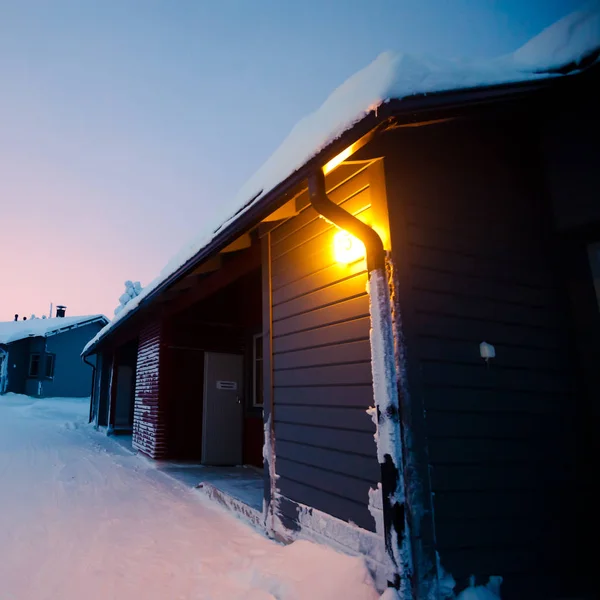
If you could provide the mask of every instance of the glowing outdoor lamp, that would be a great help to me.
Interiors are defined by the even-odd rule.
[[[366,252],[364,244],[358,239],[347,232],[342,230],[335,233],[333,240],[334,257],[337,263],[348,264],[353,263],[365,257]]]

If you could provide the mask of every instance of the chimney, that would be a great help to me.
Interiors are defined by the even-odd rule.
[[[66,306],[61,305],[57,305],[56,310],[56,316],[57,318],[61,318],[65,317],[66,310]]]
[[[17,314],[14,315],[14,320],[15,322],[19,320],[18,319],[19,315]]]

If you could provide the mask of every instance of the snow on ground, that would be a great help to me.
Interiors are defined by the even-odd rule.
[[[302,540],[284,547],[266,538],[154,468],[150,462],[133,455],[87,425],[88,399],[36,399],[9,394],[0,398],[0,600],[60,600],[142,598],[146,600],[219,599],[234,600],[321,600],[373,600],[377,597],[362,561]]]

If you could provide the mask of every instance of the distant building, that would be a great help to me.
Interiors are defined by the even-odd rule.
[[[92,381],[92,369],[81,360],[80,353],[85,345],[109,320],[101,315],[65,317],[65,307],[58,306],[56,318],[41,319],[37,318],[19,320],[17,314],[12,322],[0,322],[0,394],[11,392],[40,397],[83,397],[89,395]]]

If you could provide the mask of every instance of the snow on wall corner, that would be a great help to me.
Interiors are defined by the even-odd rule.
[[[407,512],[404,507],[405,501],[399,404],[398,389],[398,379],[389,282],[387,270],[380,269],[370,272],[368,286],[371,322],[370,338],[374,402],[377,418],[377,456],[382,469],[381,498],[383,529],[386,548],[396,568],[399,578],[398,584],[401,593],[410,598],[410,590],[406,589],[412,569],[411,539]],[[376,491],[369,493],[369,509],[377,522],[375,504],[378,500]],[[401,523],[386,523],[386,504],[389,511],[389,518],[397,514],[402,514]]]
[[[396,369],[394,351],[393,333],[391,325],[390,299],[387,279],[382,271],[373,271],[370,275],[368,287],[370,302],[371,328],[370,333],[373,386],[377,431],[377,450],[379,463],[384,464],[386,454],[392,459],[393,463],[398,470],[402,470],[401,455],[401,441],[398,436],[399,430],[399,418]],[[368,409],[368,413],[373,417],[374,409]]]
[[[383,508],[382,499],[382,488],[381,483],[378,483],[376,488],[370,488],[368,491],[368,509],[375,523],[376,533],[382,536],[384,535]]]
[[[268,419],[264,423],[264,441],[262,451],[263,460],[270,465],[273,461],[274,451],[272,442],[271,429],[271,416],[269,415]]]
[[[279,491],[276,485],[278,477],[276,470],[275,463],[276,459],[275,454],[275,440],[272,434],[272,418],[270,414],[264,424],[264,440],[262,452],[263,458],[269,474],[270,488],[270,497],[268,501],[263,500],[263,516],[265,526],[268,532],[273,533],[277,531],[280,524],[278,520],[279,518],[277,514],[279,509],[278,493]]]

